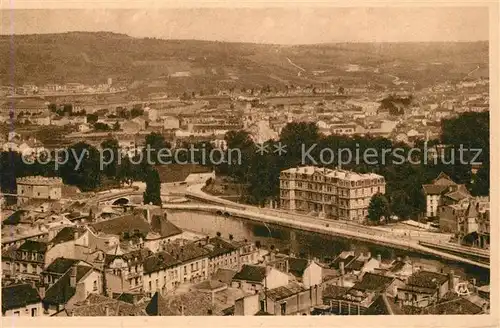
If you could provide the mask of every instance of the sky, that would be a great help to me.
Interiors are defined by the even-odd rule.
[[[283,8],[195,8],[173,9],[169,8],[147,9],[31,9],[0,10],[0,34],[19,34],[56,33],[72,31],[109,31],[126,34],[136,37],[154,37],[166,39],[189,39],[286,44],[301,44],[343,42],[411,42],[434,41],[473,41],[489,39],[488,7],[436,7],[432,8],[404,7],[356,7],[352,8],[312,7]]]

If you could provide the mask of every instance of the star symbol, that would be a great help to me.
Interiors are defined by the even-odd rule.
[[[261,154],[259,155],[264,155],[264,154],[269,152],[268,145],[266,144],[258,144],[260,143],[256,144],[257,149],[256,152],[257,153]]]
[[[278,154],[280,156],[287,153],[286,149],[287,145],[280,142],[278,142],[278,143],[274,145],[274,149],[275,148],[273,152]]]

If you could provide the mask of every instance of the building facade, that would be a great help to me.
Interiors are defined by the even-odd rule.
[[[61,199],[61,192],[63,183],[61,178],[52,178],[37,176],[30,177],[22,177],[16,179],[17,187],[18,201],[18,205],[25,203],[31,199],[36,199],[57,200]]]
[[[350,171],[337,169],[333,170],[311,166],[306,167],[292,168],[281,172],[280,177],[280,193],[281,207],[285,209],[291,210],[308,212],[313,211],[323,213],[327,216],[347,220],[354,220],[361,221],[368,215],[368,207],[372,196],[378,193],[384,194],[386,185],[384,177],[373,173],[364,174],[360,174]]]

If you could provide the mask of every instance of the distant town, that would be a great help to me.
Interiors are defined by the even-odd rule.
[[[97,86],[78,82],[42,83],[4,84],[0,89],[0,165],[2,236],[2,315],[7,316],[64,316],[315,315],[486,314],[490,313],[489,80],[474,66],[462,76],[419,88],[418,81],[391,75],[386,83],[354,82],[345,77],[317,82],[329,69],[306,69],[289,57],[282,61],[295,77],[311,83],[275,82],[236,87],[212,85],[213,90],[188,88],[183,93],[157,90],[140,97],[134,83],[104,76]],[[321,149],[383,150],[401,148],[414,160],[429,159],[429,163],[365,163],[334,158],[328,163],[303,163],[300,149],[314,145],[317,159]],[[238,148],[242,163],[223,162],[215,166],[204,152],[188,154],[170,164],[148,163],[140,156],[148,148],[157,154],[164,150],[192,148],[225,152]],[[482,150],[472,165],[454,162],[449,156],[461,146]],[[187,69],[168,73],[166,80],[171,84],[195,74]],[[352,62],[342,68],[346,74],[366,74],[364,64]],[[59,163],[61,149],[72,155]],[[114,157],[103,164],[104,149]],[[370,74],[385,74],[383,69],[370,69]]]

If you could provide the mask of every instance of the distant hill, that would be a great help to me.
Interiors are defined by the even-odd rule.
[[[114,82],[136,88],[179,91],[183,90],[200,91],[221,88],[247,88],[291,84],[303,85],[335,82],[343,84],[372,81],[380,83],[391,83],[394,75],[404,79],[413,79],[422,84],[433,83],[438,80],[460,78],[479,65],[484,69],[476,74],[487,74],[488,60],[488,42],[458,43],[383,43],[329,44],[290,46],[186,40],[167,40],[147,38],[134,38],[126,35],[106,32],[70,32],[59,34],[0,36],[0,84],[5,85],[21,85],[28,82],[39,84],[77,82],[96,84],[106,82],[107,77],[112,77]],[[347,65],[355,65],[354,70]]]

